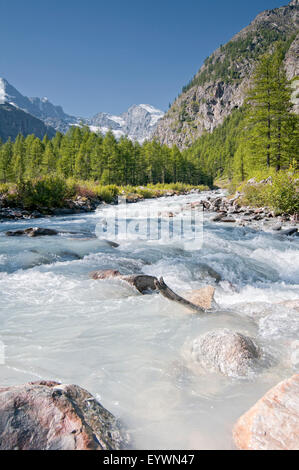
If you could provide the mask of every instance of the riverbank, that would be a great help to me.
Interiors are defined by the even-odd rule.
[[[287,235],[292,235],[296,233],[299,222],[298,214],[290,214],[284,213],[277,215],[275,211],[266,206],[264,207],[258,207],[243,205],[242,194],[238,192],[233,196],[223,196],[215,194],[209,197],[205,200],[200,201],[206,211],[211,212],[210,222],[213,222],[251,228],[257,230],[281,232],[288,231]]]
[[[135,203],[145,199],[153,199],[167,196],[168,197],[202,192],[209,189],[207,186],[202,185],[198,186],[179,183],[149,185],[145,187],[141,186],[119,186],[111,185],[103,186],[90,181],[76,182],[69,180],[65,182],[58,179],[49,179],[45,178],[34,182],[21,183],[18,185],[12,184],[0,185],[0,221],[9,220],[35,219],[47,216],[56,216],[71,215],[92,212],[96,210],[99,206],[109,204],[114,205],[118,203],[119,196],[128,203]]]

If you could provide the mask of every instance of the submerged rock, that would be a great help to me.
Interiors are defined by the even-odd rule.
[[[236,445],[239,449],[246,450],[299,450],[299,373],[278,384],[265,394],[250,410],[240,417],[233,429],[233,437]]]
[[[0,388],[0,450],[118,450],[126,447],[128,438],[121,429],[119,424],[112,414],[108,411],[87,391],[76,385],[64,385],[50,381],[42,381],[4,388]]]
[[[33,227],[22,230],[10,231],[6,231],[6,236],[20,236],[27,235],[28,237],[47,236],[53,236],[58,234],[59,232],[53,229],[43,228],[37,227]]]
[[[121,273],[117,270],[113,270],[112,269],[108,270],[100,270],[91,272],[89,276],[93,279],[96,280],[102,280],[117,277],[121,277]]]
[[[286,230],[281,231],[280,234],[283,235],[287,236],[291,236],[297,233],[298,229],[299,228],[293,227],[291,228],[290,228]]]
[[[210,372],[217,372],[225,375],[234,377],[247,375],[253,367],[260,354],[258,348],[251,338],[245,336],[240,333],[231,331],[226,329],[208,332],[193,341],[189,355],[194,363],[201,368]]]

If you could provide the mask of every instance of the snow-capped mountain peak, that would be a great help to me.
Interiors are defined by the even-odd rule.
[[[144,104],[133,105],[125,112],[119,116],[112,115],[105,113],[99,113],[89,120],[88,123],[92,129],[92,130],[104,133],[111,129],[118,139],[121,136],[127,135],[130,139],[139,141],[141,143],[145,140],[150,138],[158,122],[164,115],[163,111],[157,109],[150,105]]]
[[[147,104],[133,105],[127,111],[120,115],[114,115],[102,112],[97,114],[91,118],[85,118],[77,117],[66,114],[61,106],[57,106],[52,104],[47,97],[39,98],[29,98],[21,94],[11,85],[4,78],[0,78],[0,104],[8,103],[42,120],[46,125],[62,132],[66,132],[70,126],[75,125],[79,126],[83,121],[83,124],[88,125],[93,132],[102,132],[104,135],[109,129],[113,132],[117,138],[126,135],[131,139],[141,142],[150,138],[158,123],[164,114],[163,112]]]

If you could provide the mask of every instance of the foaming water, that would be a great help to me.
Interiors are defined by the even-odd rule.
[[[78,384],[86,388],[127,425],[131,434],[133,448],[233,449],[231,434],[233,422],[269,388],[295,371],[297,366],[294,351],[298,334],[298,312],[283,303],[299,298],[299,240],[209,222],[209,214],[204,217],[204,244],[192,239],[192,226],[184,241],[156,240],[139,240],[119,235],[119,247],[112,247],[103,239],[95,238],[95,228],[100,220],[115,216],[116,207],[107,206],[93,214],[39,219],[35,225],[63,231],[59,236],[34,238],[5,236],[4,231],[31,226],[32,222],[5,222],[0,225],[0,340],[5,344],[5,364],[0,365],[0,385],[10,385],[43,378]],[[185,359],[184,350],[199,335],[218,328],[227,328],[252,336],[262,349],[266,358],[261,368],[247,378],[229,378],[212,374],[197,374]],[[143,296],[125,283],[116,280],[94,281],[87,274],[96,269],[117,269],[125,274],[140,273],[163,276],[167,284],[180,294],[209,284],[216,287],[217,311],[197,316],[156,294]],[[199,199],[198,194],[145,201],[129,206],[127,215],[136,221],[141,220],[148,209],[176,212],[177,208]]]

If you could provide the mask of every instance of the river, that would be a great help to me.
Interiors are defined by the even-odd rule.
[[[122,420],[131,435],[133,448],[139,449],[233,449],[231,430],[236,419],[251,406],[271,387],[294,372],[299,365],[298,312],[285,306],[282,302],[299,298],[299,239],[210,221],[210,214],[204,214],[203,243],[200,234],[193,240],[194,226],[185,226],[185,240],[161,238],[157,240],[123,236],[119,222],[117,248],[94,236],[98,224],[113,218],[119,206],[102,206],[94,213],[39,219],[33,224],[63,231],[60,235],[52,237],[5,237],[5,231],[33,226],[31,221],[11,221],[0,223],[0,339],[3,352],[0,367],[0,385],[5,386],[42,379],[48,379],[80,385],[96,396],[105,407]],[[184,351],[200,334],[219,328],[227,328],[252,336],[263,350],[263,360],[260,368],[246,378],[226,377],[215,374],[197,374],[186,362]],[[87,276],[91,270],[116,268],[124,274],[141,273],[162,276],[170,287],[180,294],[210,284],[216,287],[215,299],[219,308],[208,314],[192,314],[183,307],[156,294],[142,295],[126,284],[116,280],[94,281]],[[129,216],[135,220],[144,218],[147,210],[173,211],[199,199],[197,194],[141,201],[129,206]],[[222,280],[217,283],[207,265],[219,274]]]

